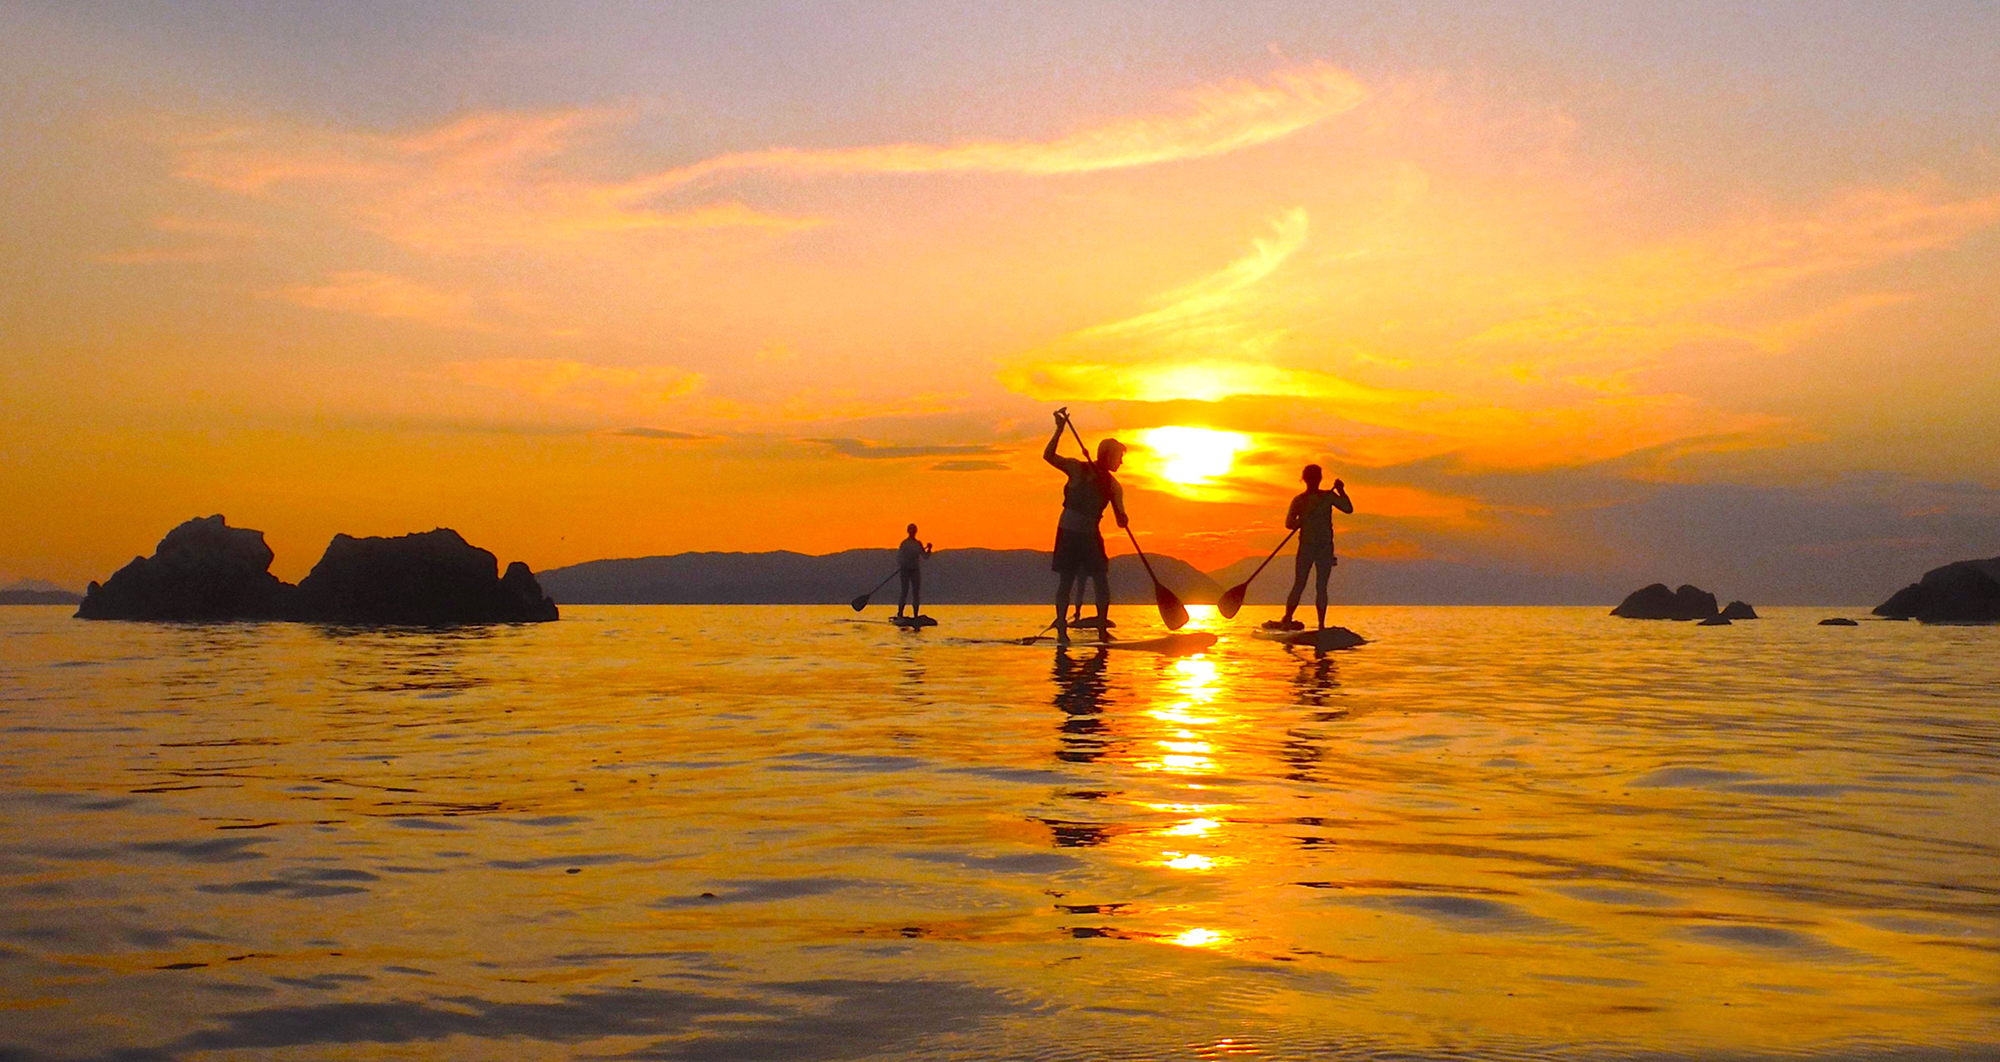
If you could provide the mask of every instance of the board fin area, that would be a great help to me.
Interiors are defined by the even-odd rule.
[[[1320,651],[1349,649],[1367,644],[1367,639],[1344,627],[1330,626],[1324,629],[1299,631],[1259,630],[1253,633],[1255,637],[1291,646],[1310,648]]]

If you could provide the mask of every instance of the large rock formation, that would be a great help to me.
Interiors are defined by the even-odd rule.
[[[1639,619],[1704,620],[1719,615],[1715,596],[1692,585],[1684,585],[1676,590],[1670,590],[1663,584],[1655,583],[1629,594],[1611,613],[1615,616]]]
[[[1754,620],[1760,618],[1754,610],[1748,603],[1738,600],[1733,600],[1721,610],[1720,617],[1726,620]]]
[[[293,620],[324,623],[433,625],[553,620],[558,613],[526,565],[516,562],[500,577],[494,555],[465,542],[456,532],[445,529],[395,538],[354,538],[338,534],[310,575],[298,587],[282,582],[268,571],[273,556],[260,531],[228,527],[222,515],[182,523],[163,539],[152,558],[137,558],[103,584],[91,583],[76,615],[81,618],[140,620]]]
[[[1873,610],[1874,614],[1894,619],[1915,619],[1925,622],[2000,622],[2000,557],[1957,562],[1926,572],[1920,581],[1901,590]]]
[[[278,579],[268,571],[274,555],[260,531],[228,527],[221,514],[189,520],[173,529],[159,542],[152,558],[136,558],[101,584],[90,582],[76,616],[93,619],[180,620],[289,619],[296,588]]]
[[[494,554],[469,544],[452,529],[438,529],[394,538],[335,536],[321,559],[297,588],[303,615],[316,621],[347,624],[437,625],[442,624],[556,620],[557,606],[546,597],[525,563],[513,562],[501,578]]]

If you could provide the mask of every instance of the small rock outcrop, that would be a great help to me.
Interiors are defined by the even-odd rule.
[[[556,620],[557,608],[544,594],[526,565],[515,561],[502,578],[494,554],[471,545],[449,528],[397,537],[357,538],[336,534],[320,561],[297,587],[302,613],[314,621],[345,624],[427,625]]]
[[[1698,626],[1719,626],[1732,625],[1732,620],[1722,615],[1714,615],[1699,621]]]
[[[1893,619],[1916,619],[1923,622],[1967,623],[2000,622],[2000,557],[1990,559],[1961,561],[1928,571],[1918,583],[1905,587],[1873,610],[1873,614]]]
[[[1839,617],[1834,617],[1821,620],[1817,625],[1826,626],[1858,626],[1859,622],[1849,618]]]
[[[1684,585],[1676,590],[1669,590],[1664,584],[1656,583],[1629,594],[1622,603],[1611,611],[1611,615],[1624,618],[1680,620],[1704,620],[1719,615],[1715,596],[1692,585]]]
[[[1722,609],[1720,615],[1722,619],[1733,621],[1740,620],[1754,620],[1760,618],[1749,603],[1738,600],[1734,600]]]
[[[188,520],[167,533],[151,558],[136,557],[102,584],[90,582],[76,616],[91,619],[186,620],[289,619],[297,590],[268,571],[274,556],[260,531],[228,527],[222,515]]]
[[[217,515],[185,522],[162,539],[152,558],[136,558],[103,584],[91,583],[76,615],[88,619],[214,621],[231,620],[281,620],[349,624],[441,625],[555,620],[559,613],[526,565],[515,561],[501,576],[495,555],[466,543],[455,531],[444,529],[394,538],[355,538],[338,534],[310,575],[297,586],[283,582],[268,570],[274,556],[260,531],[228,527],[223,516]]]

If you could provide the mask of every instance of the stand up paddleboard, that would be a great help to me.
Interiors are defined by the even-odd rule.
[[[1111,649],[1146,651],[1168,655],[1185,655],[1204,651],[1216,645],[1217,635],[1205,632],[1184,632],[1146,639],[1100,641],[1093,639],[1074,639],[1066,648],[1074,650]],[[961,639],[958,644],[978,644],[1023,646],[1036,645],[1047,646],[1055,643],[1052,635],[1038,635],[1016,639]]]
[[[1252,632],[1254,637],[1287,645],[1311,648],[1322,651],[1354,648],[1368,643],[1366,639],[1345,627],[1331,626],[1323,629],[1290,631],[1278,629],[1259,629]]]
[[[1141,639],[1100,641],[1092,639],[1073,639],[1069,649],[1088,649],[1097,648],[1144,651],[1173,655],[1189,654],[1204,651],[1214,646],[1218,640],[1216,635],[1206,632],[1180,632],[1153,638]]]
[[[927,627],[936,626],[937,622],[934,618],[927,616],[897,616],[889,618],[888,622],[898,627],[906,629],[917,629]]]

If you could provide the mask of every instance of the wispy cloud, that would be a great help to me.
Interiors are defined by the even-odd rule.
[[[593,364],[567,359],[532,359],[506,358],[451,362],[444,367],[447,375],[460,382],[522,397],[553,406],[590,411],[605,415],[635,414],[643,415],[698,392],[704,383],[703,375],[673,366],[630,366]]]
[[[1049,140],[987,140],[948,144],[897,143],[830,149],[776,148],[725,154],[635,181],[628,187],[654,194],[744,171],[770,172],[790,176],[873,174],[994,174],[1055,175],[1089,173],[1217,156],[1278,140],[1354,108],[1366,98],[1366,89],[1356,78],[1332,64],[1313,62],[1281,70],[1263,82],[1234,80],[1190,91],[1170,113],[1113,120]]]
[[[794,177],[881,174],[1001,173],[1034,176],[1087,173],[1217,156],[1283,138],[1356,106],[1367,93],[1354,77],[1326,63],[1312,63],[1281,70],[1264,81],[1229,81],[1197,89],[1165,113],[1112,120],[1048,140],[977,140],[954,144],[891,143],[827,149],[781,147],[727,153],[671,169],[621,178],[590,176],[605,170],[599,143],[633,122],[633,112],[618,107],[478,112],[429,129],[398,133],[355,132],[300,124],[260,123],[204,132],[175,141],[178,175],[221,190],[268,199],[296,195],[320,209],[340,207],[367,229],[413,248],[450,253],[562,243],[613,235],[674,230],[792,230],[820,225],[823,219],[769,213],[712,190],[735,175],[758,173]]]
[[[273,294],[300,306],[392,320],[412,320],[442,327],[473,328],[473,298],[463,293],[447,292],[404,277],[364,270],[335,272],[322,283],[287,286]]]
[[[713,439],[714,436],[691,432],[647,427],[631,427],[617,430],[611,433],[615,435],[657,440],[676,441],[701,441]]]
[[[892,459],[994,454],[1004,452],[991,445],[985,444],[910,445],[891,445],[853,438],[814,438],[805,442],[823,445],[844,456],[865,459]]]
[[[928,465],[929,471],[960,472],[1003,471],[1011,467],[1002,462],[989,460],[947,460]]]
[[[405,245],[429,251],[457,253],[512,247],[572,243],[586,238],[662,230],[747,229],[785,230],[816,225],[815,219],[772,215],[727,199],[668,209],[645,201],[649,194],[624,182],[583,177],[593,140],[630,121],[625,112],[599,109],[568,109],[542,112],[482,111],[431,129],[402,134],[360,133],[301,125],[270,124],[240,127],[190,138],[178,144],[178,174],[184,178],[245,196],[279,200],[291,195],[319,210],[343,214],[361,227]]]

